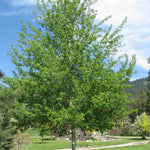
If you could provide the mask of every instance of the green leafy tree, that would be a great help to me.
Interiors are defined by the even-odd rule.
[[[144,112],[146,112],[147,108],[147,93],[143,90],[145,89],[141,89],[140,94],[139,92],[139,97],[136,99],[135,100],[133,104],[134,105],[129,106],[129,108],[135,110],[134,112],[130,114],[130,117],[134,123],[134,119],[135,121],[137,114],[139,116],[140,115]]]
[[[147,96],[146,109],[146,113],[150,114],[150,71],[149,69],[147,82],[148,83],[147,86],[148,87]],[[150,57],[148,60],[148,63],[150,63]]]
[[[133,125],[133,129],[136,134],[137,135],[141,135],[143,140],[144,138],[145,140],[145,138],[150,132],[150,118],[145,112],[143,113],[139,116],[137,116],[134,124]]]
[[[150,133],[150,120],[149,116],[147,116],[145,112],[142,114],[142,118],[143,119],[139,120],[139,124],[146,132]]]
[[[0,125],[0,145],[1,149],[5,149],[8,150],[14,147],[15,146],[14,142],[14,138],[16,134],[16,130],[18,129],[22,129],[23,125],[20,122],[25,119],[27,118],[25,117],[29,114],[24,107],[24,104],[18,104],[18,100],[20,97],[20,95],[21,91],[6,87],[2,87],[0,90],[0,114],[1,118]],[[25,123],[24,126],[25,128]]]
[[[1,70],[0,73],[0,78],[4,75]]]
[[[138,115],[143,114],[141,113],[146,112],[147,98],[146,91],[145,93],[144,89],[141,89],[138,100],[137,99],[137,103]]]
[[[7,126],[4,126],[5,123],[6,125],[6,120],[2,118],[1,117],[0,130],[0,149],[3,150],[9,150],[14,147],[13,141],[14,137],[15,130],[11,125],[11,124],[7,122]]]
[[[15,99],[13,91],[12,91],[8,88],[2,88],[0,91],[0,120],[1,118],[0,125],[0,149],[5,150],[9,150],[14,147],[13,141],[15,133],[15,128],[12,123],[13,122],[11,122],[13,118],[12,119],[13,106],[15,102]]]
[[[1,70],[0,73],[0,90],[2,88],[1,79],[4,75]]]
[[[31,143],[31,141],[28,134],[26,132],[22,132],[19,130],[17,130],[15,135],[14,142],[15,146],[15,150],[24,150],[25,146]]]
[[[125,84],[132,76],[135,63],[135,57],[133,56],[131,61],[129,62],[127,55],[119,56],[118,51],[122,46],[121,41],[122,36],[119,33],[126,22],[126,18],[116,29],[113,29],[112,25],[106,27],[104,24],[110,17],[104,19],[97,23],[95,20],[96,12],[90,7],[95,1],[87,0],[83,1],[79,0],[59,0],[53,1],[49,0],[46,2],[42,1],[37,3],[38,12],[35,18],[37,22],[35,27],[30,21],[26,26],[22,21],[22,32],[19,32],[20,37],[17,45],[12,45],[12,51],[9,52],[12,61],[16,66],[16,70],[12,78],[4,77],[4,82],[14,89],[17,88],[21,89],[24,93],[20,99],[19,102],[27,104],[26,106],[32,114],[30,119],[35,122],[37,122],[39,127],[48,124],[51,130],[62,135],[70,132],[72,135],[72,149],[76,150],[76,145],[75,135],[77,127],[83,130],[101,130],[101,132],[112,127],[114,119],[117,119],[127,115],[127,109],[126,104],[129,103],[128,96],[122,91],[129,86]]]

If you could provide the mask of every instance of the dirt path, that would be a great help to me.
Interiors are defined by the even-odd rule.
[[[135,145],[146,144],[150,143],[150,141],[144,141],[142,142],[133,142],[124,144],[116,145],[105,146],[99,147],[95,147],[81,148],[77,148],[77,150],[93,150],[100,149],[109,148],[122,147],[131,146]],[[72,150],[70,149],[61,149],[64,150]]]

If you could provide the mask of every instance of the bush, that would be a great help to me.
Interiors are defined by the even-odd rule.
[[[138,135],[143,137],[148,136],[150,131],[149,132],[150,128],[150,124],[149,121],[150,123],[149,116],[146,115],[146,113],[142,113],[141,115],[136,117],[135,123],[132,125],[133,135]]]
[[[26,132],[22,132],[19,130],[18,130],[15,136],[14,140],[15,150],[24,150],[24,149],[26,145],[31,143],[31,141],[27,133]]]

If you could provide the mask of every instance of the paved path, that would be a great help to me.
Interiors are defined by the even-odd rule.
[[[142,142],[133,142],[124,144],[114,145],[107,146],[97,147],[81,148],[77,148],[77,150],[91,150],[102,149],[106,148],[104,149],[109,148],[122,147],[130,146],[144,144],[148,144],[149,143],[150,145],[150,141],[144,141]],[[64,150],[72,150],[70,149],[61,149]]]

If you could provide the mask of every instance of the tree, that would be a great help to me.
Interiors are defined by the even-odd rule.
[[[22,132],[19,130],[17,130],[16,133],[14,140],[15,148],[15,150],[24,150],[25,146],[31,143],[31,139],[30,139],[28,134],[26,132]]]
[[[22,144],[23,148],[28,141],[27,136],[26,137],[25,133],[20,133],[20,131],[16,129],[21,129],[22,131],[22,126],[20,122],[25,119],[26,119],[27,114],[29,117],[29,113],[24,109],[24,105],[20,104],[18,104],[18,98],[20,97],[21,91],[17,90],[13,90],[12,88],[4,87],[3,86],[0,90],[0,149],[3,150],[10,150],[10,149],[15,147],[16,145],[16,139],[17,141],[17,147],[19,147],[18,143],[19,144]],[[19,138],[20,136],[20,140]],[[24,126],[25,128],[25,125]],[[23,142],[25,143],[22,143]]]
[[[7,122],[7,126],[4,126],[6,120],[2,118],[2,117],[1,115],[0,130],[0,149],[3,150],[9,150],[14,147],[13,141],[14,137],[14,132],[15,134],[14,130],[15,132],[14,128],[10,125],[11,124]]]
[[[122,36],[119,33],[126,21],[126,19],[115,29],[113,29],[112,25],[106,27],[104,24],[110,17],[105,18],[98,23],[95,21],[96,13],[91,7],[94,1],[88,0],[81,1],[79,0],[60,0],[52,1],[50,0],[46,2],[42,1],[37,3],[38,12],[35,18],[37,22],[36,26],[32,25],[30,21],[26,26],[21,20],[22,26],[22,32],[19,32],[20,37],[17,45],[12,45],[12,50],[9,54],[13,63],[16,65],[16,70],[12,78],[5,77],[4,82],[14,89],[19,88],[24,91],[24,94],[19,101],[26,104],[32,114],[31,119],[37,122],[39,126],[48,125],[53,132],[61,135],[66,133],[71,132],[72,136],[72,149],[76,150],[75,133],[77,128],[81,128],[83,130],[101,130],[101,132],[112,127],[114,119],[120,118],[126,114],[126,104],[129,103],[127,95],[122,91],[129,86],[125,84],[130,78],[132,76],[135,63],[135,57],[133,56],[131,61],[129,61],[127,55],[118,56],[118,50],[122,47],[121,40]]]
[[[13,107],[15,103],[15,100],[16,96],[14,96],[14,92],[12,91],[8,88],[2,88],[0,91],[0,120],[1,118],[0,123],[0,149],[5,150],[9,150],[14,147],[13,141],[15,133],[15,125],[14,127],[11,121],[13,114]]]
[[[146,113],[150,114],[150,71],[149,69],[147,82],[148,83],[147,86],[148,86],[147,97],[146,109]],[[150,63],[150,56],[148,59],[148,63]]]
[[[136,110],[134,112],[130,114],[130,117],[134,123],[134,119],[135,121],[137,114],[139,116],[140,115],[144,112],[146,112],[147,108],[147,93],[143,90],[145,89],[141,89],[138,97],[135,101],[132,106],[128,106],[130,107],[130,109]]]
[[[145,112],[143,113],[139,116],[137,116],[134,124],[134,129],[137,133],[138,135],[142,135],[142,139],[145,139],[145,136],[149,134],[150,132],[150,117],[147,115],[146,114]]]
[[[144,130],[145,131],[149,133],[150,133],[150,117],[146,115],[145,111],[142,115],[142,120],[139,120],[139,124]]]
[[[0,70],[0,79],[3,75],[3,74]]]

